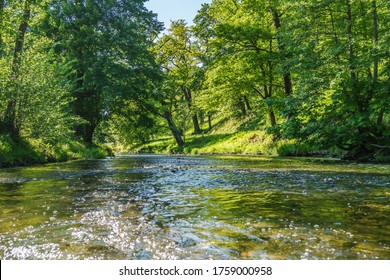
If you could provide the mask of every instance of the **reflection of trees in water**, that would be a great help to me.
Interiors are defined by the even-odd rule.
[[[182,258],[259,259],[343,258],[360,259],[389,259],[389,194],[386,190],[390,176],[360,173],[293,171],[284,170],[232,169],[236,162],[232,159],[220,161],[213,159],[155,156],[134,156],[100,161],[85,161],[31,168],[22,168],[16,172],[1,171],[8,180],[0,184],[1,210],[2,214],[0,236],[2,257],[17,258],[24,248],[32,259],[42,257],[160,259]],[[240,159],[240,167],[245,165],[245,161]]]

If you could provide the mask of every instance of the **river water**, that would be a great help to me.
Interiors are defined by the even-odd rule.
[[[40,166],[5,169],[0,170],[0,259],[152,259],[156,260],[189,259],[278,259],[390,259],[390,167],[385,165],[366,165],[325,162],[308,159],[229,157],[192,157],[149,155],[132,155],[100,160],[77,161]]]

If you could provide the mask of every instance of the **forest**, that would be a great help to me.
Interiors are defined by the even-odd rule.
[[[155,14],[144,7],[145,0],[0,0],[0,167],[30,163],[60,161],[77,158],[103,157],[118,151],[145,152],[201,153],[204,145],[229,139],[236,143],[247,137],[242,145],[259,146],[251,153],[285,155],[322,155],[362,161],[390,161],[390,2],[386,0],[213,0],[211,4],[203,4],[191,25],[183,20],[174,21],[165,28]],[[223,153],[242,153],[240,149],[231,148]],[[225,132],[228,126],[234,126],[234,131]],[[162,139],[160,146],[152,144]]]

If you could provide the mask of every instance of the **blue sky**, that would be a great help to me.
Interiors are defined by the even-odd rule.
[[[202,3],[211,3],[211,0],[150,0],[145,3],[145,5],[148,9],[153,11],[153,12],[158,14],[159,21],[164,22],[165,27],[168,28],[170,24],[170,20],[184,19],[188,24],[192,24],[192,21],[195,16],[200,8]]]

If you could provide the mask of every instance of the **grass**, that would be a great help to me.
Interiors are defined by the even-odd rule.
[[[256,124],[251,118],[245,119],[220,118],[215,124],[212,130],[206,133],[199,135],[191,135],[189,131],[186,134],[184,147],[180,149],[176,144],[172,137],[167,136],[166,138],[154,140],[147,143],[121,150],[124,152],[149,153],[180,153],[196,155],[222,154],[243,155],[260,155],[283,156],[310,156],[314,155],[327,156],[340,156],[340,152],[336,150],[332,151],[328,150],[324,151],[312,146],[294,141],[276,140],[273,135],[269,134],[260,128],[260,124]]]
[[[0,167],[12,166],[17,165],[24,165],[28,163],[40,163],[44,162],[44,153],[38,150],[39,149],[34,149],[32,145],[25,140],[20,138],[16,139],[11,138],[9,135],[0,134]]]
[[[12,137],[6,134],[0,134],[0,167],[21,166],[26,165],[65,161],[75,159],[98,158],[102,158],[107,157],[111,152],[107,149],[100,146],[87,144],[75,139],[65,139],[57,141],[54,143],[50,143],[46,142],[41,139],[28,139],[17,137],[18,138]]]
[[[155,140],[139,146],[133,147],[128,151],[140,153],[180,153],[196,155],[219,154],[261,155],[284,156],[309,156],[313,155],[328,156],[337,156],[337,152],[319,150],[306,144],[302,144],[292,141],[274,140],[273,136],[268,134],[264,131],[243,131],[229,134],[215,134],[193,135],[187,137],[185,145],[182,150],[178,148],[173,139]]]
[[[179,153],[183,154],[198,155],[259,155],[280,156],[311,157],[334,158],[338,159],[345,158],[347,151],[343,151],[336,147],[324,149],[314,144],[300,142],[296,140],[275,139],[275,137],[264,130],[264,124],[262,120],[257,120],[252,117],[237,119],[222,116],[214,120],[212,130],[208,132],[206,124],[203,128],[204,133],[200,135],[192,135],[191,130],[187,130],[184,137],[185,143],[184,147],[180,148],[177,146],[172,136],[168,134],[163,138],[154,140],[141,145],[129,147],[123,146],[119,148],[113,145],[112,149],[121,153],[152,153],[175,154]],[[382,163],[390,163],[390,156],[379,152],[371,162]]]
[[[272,136],[268,135],[263,131],[254,131],[250,132],[240,132],[229,134],[222,134],[210,135],[194,136],[187,140],[184,152],[190,154],[259,154],[274,155],[276,151],[272,146]]]

